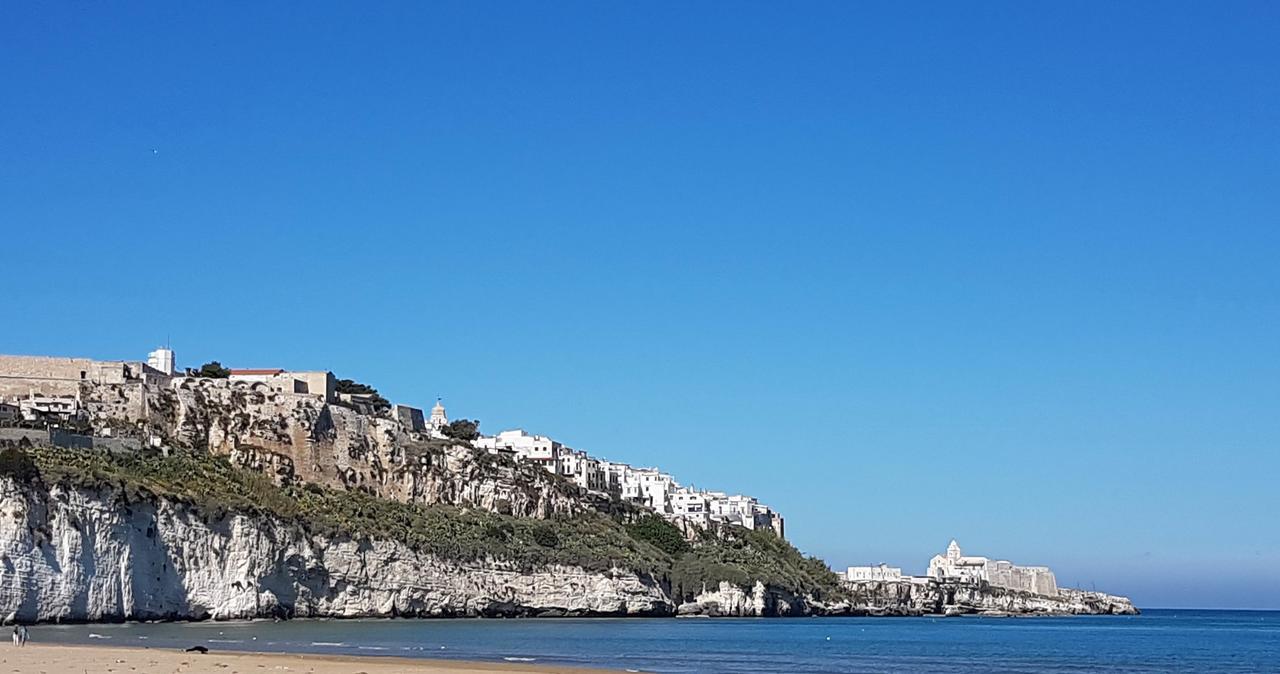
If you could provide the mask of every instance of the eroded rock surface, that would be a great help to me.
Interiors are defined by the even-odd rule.
[[[267,517],[232,515],[207,522],[184,505],[167,501],[124,503],[117,493],[56,487],[47,491],[0,478],[0,614],[14,613],[25,621],[287,617],[556,615],[650,615],[671,613],[673,606],[657,581],[620,568],[600,573],[566,565],[523,570],[498,560],[456,561],[420,553],[396,542],[310,535],[298,528]]]

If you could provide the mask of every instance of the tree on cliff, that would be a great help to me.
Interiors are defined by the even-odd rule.
[[[635,539],[647,542],[670,555],[677,556],[689,551],[691,547],[681,531],[665,519],[657,515],[647,514],[633,522],[626,525],[627,532]]]
[[[6,476],[11,477],[22,483],[29,483],[41,476],[38,468],[31,456],[18,447],[11,447],[0,450],[0,476]]]
[[[220,362],[215,360],[202,365],[196,373],[196,376],[210,378],[228,378],[230,375],[230,370],[222,366]]]
[[[447,437],[459,440],[470,441],[479,437],[479,420],[459,419],[451,422],[441,427],[440,432]]]
[[[372,386],[348,379],[338,379],[335,384],[335,391],[340,394],[349,394],[354,395],[367,396],[368,401],[376,411],[381,412],[391,408],[391,403],[386,399]]]

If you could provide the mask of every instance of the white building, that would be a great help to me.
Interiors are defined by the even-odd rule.
[[[175,352],[167,347],[160,347],[148,354],[147,365],[156,370],[166,375],[173,376],[176,372],[176,365]]]
[[[785,538],[783,518],[752,497],[700,490],[681,486],[673,476],[654,468],[635,468],[627,464],[594,458],[582,451],[569,448],[545,436],[531,435],[519,428],[476,439],[472,445],[491,452],[511,451],[521,460],[533,462],[553,473],[571,480],[585,489],[606,493],[622,500],[648,508],[669,519],[685,519],[704,527],[717,523],[737,525],[750,529],[768,529]]]
[[[520,428],[501,432],[495,436],[483,436],[471,442],[475,447],[495,453],[500,450],[513,452],[519,458],[539,465],[552,473],[558,474],[560,470],[559,462],[561,454],[564,449],[563,445],[545,436],[529,434]]]
[[[985,557],[963,556],[957,541],[952,539],[944,555],[936,555],[930,561],[928,571],[929,576],[942,579],[974,580],[987,580],[987,567],[989,560]]]
[[[640,497],[639,481],[633,468],[629,465],[624,463],[608,461],[602,459],[599,463],[605,477],[605,491],[622,500],[632,502],[636,501]]]
[[[994,560],[984,557],[964,556],[956,540],[952,540],[945,554],[934,556],[929,562],[928,576],[939,579],[950,579],[985,582],[995,586],[1053,596],[1058,594],[1055,574],[1046,566],[1019,566],[1004,560]]]
[[[901,568],[897,567],[890,567],[884,563],[873,566],[854,566],[848,567],[845,576],[847,581],[895,581],[902,580],[903,576]]]
[[[607,490],[607,480],[606,475],[599,462],[582,451],[576,450],[560,451],[557,473],[573,481],[584,489],[603,492]]]
[[[18,400],[18,406],[21,416],[25,421],[70,420],[81,416],[80,400],[72,397],[33,396]]]
[[[709,493],[681,487],[670,494],[670,502],[671,514],[675,517],[691,521],[705,527],[709,525],[711,520],[711,499]]]
[[[436,404],[431,408],[428,424],[428,428],[433,434],[437,434],[441,433],[441,429],[449,424],[445,409],[438,397]]]
[[[657,468],[641,468],[636,470],[636,474],[640,496],[640,503],[661,514],[672,514],[671,495],[679,486],[672,475],[661,473]]]

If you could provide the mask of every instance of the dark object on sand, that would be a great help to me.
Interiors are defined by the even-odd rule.
[[[207,654],[209,650],[206,646],[198,645],[185,649],[185,652],[194,652],[202,654]]]

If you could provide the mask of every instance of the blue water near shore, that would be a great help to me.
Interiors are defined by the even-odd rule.
[[[1130,617],[986,618],[599,619],[473,620],[370,620],[38,626],[31,633],[37,641],[165,648],[204,645],[211,649],[329,653],[569,664],[655,672],[729,673],[771,671],[803,673],[906,672],[972,673],[980,672],[1075,673],[1100,670],[1130,672],[1280,672],[1280,611],[1153,610]]]

